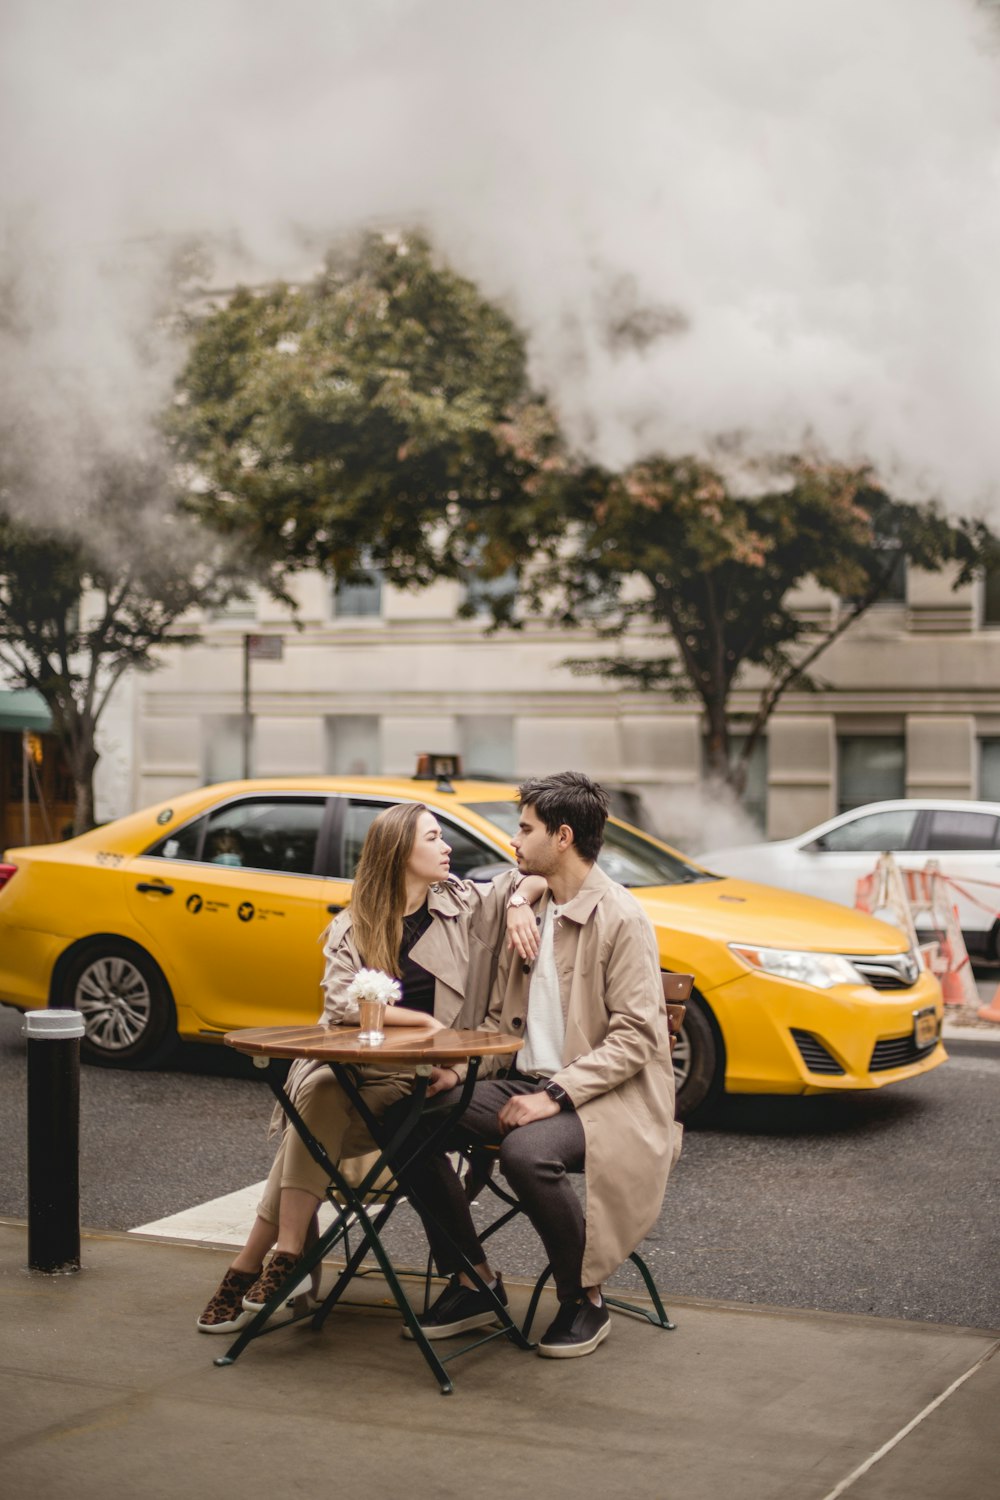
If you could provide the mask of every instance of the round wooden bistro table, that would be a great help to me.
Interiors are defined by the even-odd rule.
[[[468,1103],[483,1057],[512,1057],[524,1044],[520,1037],[493,1031],[389,1027],[381,1044],[362,1043],[358,1027],[317,1026],[246,1029],[228,1033],[224,1043],[253,1058],[256,1065],[267,1070],[268,1081],[279,1105],[313,1157],[329,1175],[328,1195],[336,1211],[332,1224],[308,1247],[290,1275],[263,1309],[246,1325],[217,1365],[230,1365],[253,1339],[269,1331],[268,1319],[355,1223],[363,1236],[332,1289],[312,1318],[313,1328],[319,1329],[357,1272],[370,1249],[416,1344],[446,1395],[454,1389],[444,1366],[449,1359],[502,1335],[524,1348],[532,1347],[497,1298],[454,1244],[455,1257],[478,1287],[493,1298],[500,1327],[449,1355],[440,1358],[425,1336],[381,1238],[383,1230],[404,1191],[417,1208],[423,1207],[408,1178],[414,1166],[439,1148]],[[308,1128],[283,1086],[281,1069],[272,1066],[276,1059],[300,1059],[328,1064],[370,1132],[379,1156],[358,1186],[351,1186]],[[357,1086],[356,1071],[359,1066],[414,1073],[412,1094],[383,1121],[372,1115]],[[416,1139],[432,1068],[462,1063],[468,1067],[459,1100]],[[387,1169],[394,1182],[386,1191],[379,1187],[377,1204],[367,1201]]]

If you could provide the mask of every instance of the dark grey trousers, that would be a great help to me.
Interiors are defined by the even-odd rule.
[[[569,1111],[502,1133],[498,1118],[500,1109],[511,1096],[539,1092],[544,1084],[519,1078],[478,1083],[456,1129],[456,1137],[499,1146],[499,1166],[545,1246],[559,1300],[580,1296],[585,1230],[584,1212],[566,1173],[584,1170],[585,1134],[577,1114]],[[429,1211],[421,1215],[438,1271],[447,1276],[457,1270],[454,1254],[437,1227],[442,1224],[472,1263],[480,1264],[487,1258],[475,1230],[466,1194],[459,1177],[444,1153],[448,1146],[412,1174],[413,1184]],[[456,1089],[437,1096],[428,1107],[428,1125],[432,1125],[434,1113],[454,1105],[461,1092]]]

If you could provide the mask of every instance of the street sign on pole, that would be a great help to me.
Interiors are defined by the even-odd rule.
[[[283,637],[279,635],[252,634],[245,637],[249,659],[257,661],[283,661]]]

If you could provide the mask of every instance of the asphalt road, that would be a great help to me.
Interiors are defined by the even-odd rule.
[[[1000,1314],[1000,1047],[963,1047],[946,1066],[907,1085],[843,1097],[731,1099],[712,1128],[689,1130],[659,1223],[643,1250],[669,1303],[669,1294],[828,1310],[999,1329]],[[81,1085],[82,1221],[87,1228],[130,1228],[239,1188],[266,1175],[272,1153],[265,1137],[271,1095],[242,1058],[190,1046],[171,1071],[139,1074],[84,1068]],[[0,1128],[7,1145],[0,1189],[0,1216],[26,1216],[25,1046],[17,1013],[0,1007]],[[539,1265],[534,1233],[522,1223],[497,1237],[495,1262],[513,1276]],[[420,1262],[423,1238],[402,1215],[392,1238],[398,1256]]]

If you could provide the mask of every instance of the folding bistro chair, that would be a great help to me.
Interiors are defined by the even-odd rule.
[[[497,1183],[493,1170],[499,1155],[499,1147],[478,1143],[470,1144],[462,1150],[469,1164],[464,1186],[471,1202],[486,1188],[505,1209],[478,1235],[482,1244],[524,1211],[519,1201],[507,1186]],[[674,1330],[676,1326],[669,1317],[648,1267],[637,1250],[628,1257],[641,1276],[654,1311],[607,1294],[604,1300],[612,1307],[644,1319],[653,1325],[668,1330]],[[662,973],[661,978],[672,1054],[683,1022],[694,979],[690,974]],[[536,1280],[522,1330],[528,1338],[542,1292],[551,1275],[551,1267],[547,1265]],[[428,1273],[428,1290],[430,1283],[430,1267]]]

